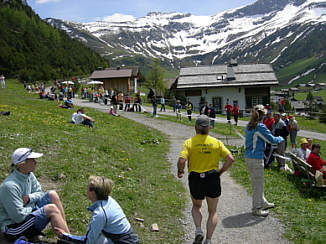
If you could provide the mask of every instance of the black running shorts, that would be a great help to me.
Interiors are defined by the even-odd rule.
[[[193,198],[197,200],[203,200],[206,198],[204,197],[216,198],[220,196],[221,195],[221,191],[220,178],[219,174],[217,171],[212,173],[207,174],[203,173],[202,174],[195,172],[190,172],[188,179],[189,184],[190,192]]]

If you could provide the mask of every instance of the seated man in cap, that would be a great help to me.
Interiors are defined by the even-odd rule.
[[[305,162],[311,152],[308,148],[308,142],[306,138],[301,138],[300,143],[300,148],[296,150],[296,156],[304,160]]]
[[[17,148],[12,155],[12,171],[2,183],[0,186],[0,228],[5,237],[11,240],[15,240],[21,236],[25,236],[29,239],[32,239],[42,233],[41,231],[45,228],[48,223],[51,222],[52,228],[59,227],[70,233],[66,223],[64,211],[58,194],[54,191],[42,192],[41,186],[33,173],[36,165],[36,158],[40,158],[44,154],[32,152],[32,149],[26,148]]]
[[[191,197],[193,205],[192,212],[193,220],[196,228],[194,244],[201,244],[204,238],[203,232],[201,228],[202,216],[201,212],[202,202],[206,199],[209,215],[207,221],[207,228],[205,244],[210,244],[215,229],[217,224],[217,215],[216,211],[219,197],[221,193],[220,176],[231,166],[234,161],[233,157],[229,150],[224,145],[221,141],[208,135],[210,127],[210,123],[209,118],[205,115],[201,115],[196,119],[195,127],[196,135],[184,142],[177,165],[178,170],[177,174],[178,178],[182,178],[185,172],[186,161],[188,161],[188,170],[189,174],[188,178]],[[219,160],[223,158],[225,162],[221,168],[219,168]]]
[[[299,158],[300,158],[305,161],[306,161],[309,156],[311,152],[309,148],[308,147],[308,142],[306,138],[301,138],[300,143],[300,148],[299,148],[295,151],[295,155]],[[300,175],[299,171],[296,167],[294,163],[293,165],[295,170],[295,175],[298,176]]]

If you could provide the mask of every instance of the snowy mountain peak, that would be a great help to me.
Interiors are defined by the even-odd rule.
[[[269,50],[270,56],[264,57],[264,61],[276,62],[283,52],[297,41],[306,36],[308,32],[313,30],[313,25],[326,24],[326,0],[259,0],[254,3],[243,7],[231,10],[212,16],[195,16],[191,14],[174,12],[170,13],[152,12],[143,17],[136,19],[117,14],[105,20],[77,25],[80,30],[90,32],[102,42],[113,48],[110,58],[114,59],[118,58],[114,51],[121,50],[130,55],[141,55],[147,57],[157,57],[174,62],[178,60],[191,58],[197,62],[215,63],[223,61],[231,56],[237,55],[239,59],[258,60],[261,55]],[[70,29],[66,24],[65,29]]]

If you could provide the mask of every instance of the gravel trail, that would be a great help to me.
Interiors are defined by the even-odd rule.
[[[218,205],[218,223],[211,243],[223,243],[227,244],[238,243],[290,243],[282,237],[284,230],[282,225],[278,219],[274,218],[272,214],[265,218],[251,216],[251,198],[243,187],[238,184],[230,177],[228,171],[221,176],[222,192]],[[183,125],[163,120],[153,118],[149,118],[140,113],[127,113],[119,111],[119,115],[158,130],[166,135],[170,141],[170,148],[166,158],[171,162],[171,173],[176,176],[177,168],[176,163],[180,153],[182,143],[187,139],[195,135],[195,131],[193,127]],[[185,231],[184,244],[191,244],[193,241],[195,228],[191,216],[191,202],[189,196],[187,205],[184,211],[184,217],[183,222]],[[78,99],[74,99],[74,103],[78,106],[91,107],[103,111],[108,111],[108,107]],[[207,208],[206,203],[203,206],[203,217],[202,228],[205,234],[207,215]],[[243,145],[243,139],[228,140],[228,145]],[[181,180],[184,185],[188,190],[187,177],[184,176]],[[220,136],[211,134],[214,136],[221,139]],[[227,142],[222,140],[225,144]],[[268,199],[271,201],[274,199]]]

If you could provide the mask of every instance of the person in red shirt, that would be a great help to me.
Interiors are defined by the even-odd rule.
[[[226,107],[224,107],[226,111],[227,117],[227,122],[230,123],[231,123],[231,117],[232,105],[229,104],[229,100],[228,98],[225,106]]]
[[[130,109],[131,98],[129,94],[129,92],[125,98],[125,106],[124,111],[129,111]]]
[[[273,118],[271,113],[269,112],[268,112],[266,117],[264,121],[265,126],[271,131],[272,131],[272,127],[275,121],[274,122],[274,118]]]
[[[239,109],[237,104],[235,104],[232,110],[234,118],[235,123],[237,126],[238,123]]]
[[[315,174],[317,170],[321,171],[323,174],[323,178],[326,179],[326,165],[325,161],[322,160],[320,156],[320,144],[313,144],[312,146],[312,150],[308,157],[306,161],[311,165],[313,169],[313,173]]]

